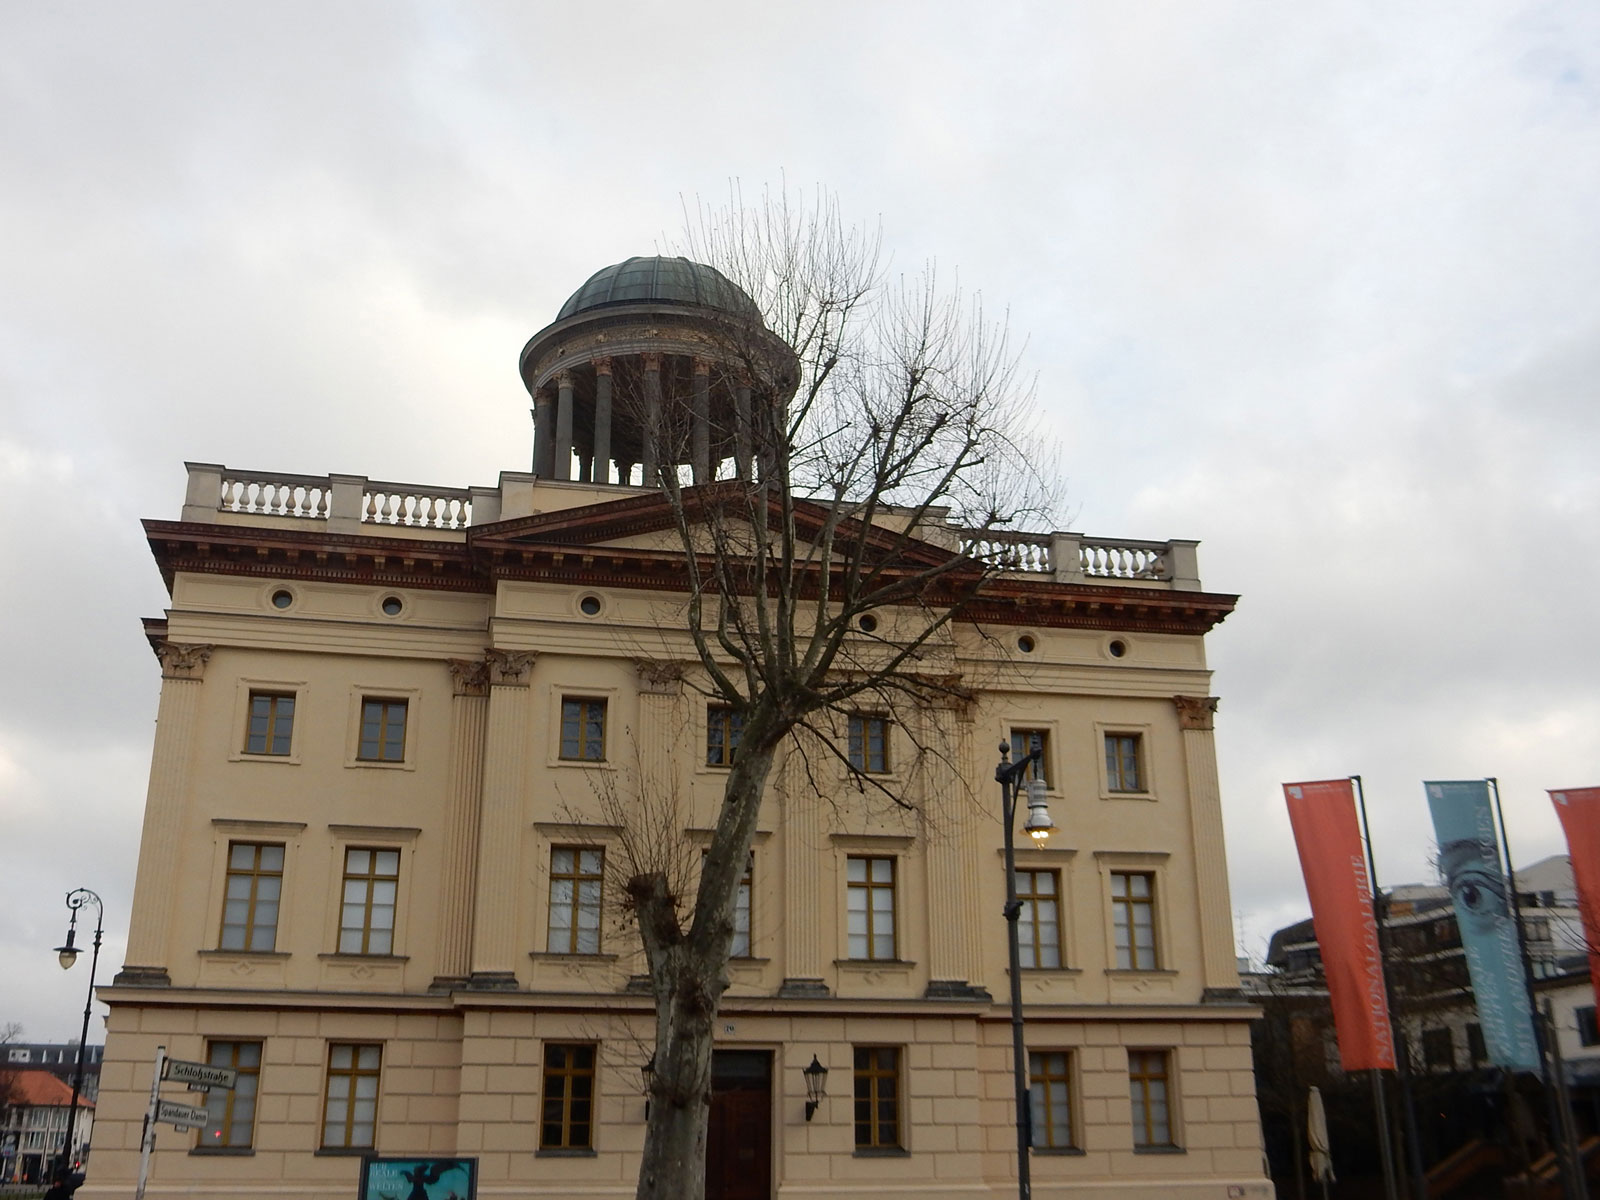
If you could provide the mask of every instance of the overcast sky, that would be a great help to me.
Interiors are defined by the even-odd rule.
[[[69,887],[92,886],[107,902],[106,981],[122,962],[159,678],[137,623],[167,600],[137,520],[178,516],[185,461],[467,486],[528,465],[532,435],[516,354],[592,270],[671,240],[686,202],[780,179],[834,188],[847,215],[880,221],[897,266],[933,259],[1010,318],[1061,448],[1074,528],[1094,535],[1198,538],[1205,585],[1243,598],[1211,641],[1233,896],[1245,951],[1308,911],[1278,784],[1362,772],[1385,884],[1426,878],[1431,838],[1421,779],[1499,776],[1518,862],[1564,849],[1543,788],[1600,784],[1599,622],[1600,508],[1600,9],[1584,0],[1439,2],[905,3],[311,4],[0,3],[0,612],[8,632],[0,707],[0,1012],[38,1038],[75,1038],[88,975],[55,967]]]

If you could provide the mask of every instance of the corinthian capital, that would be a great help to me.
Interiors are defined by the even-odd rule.
[[[157,652],[162,665],[162,677],[166,679],[199,680],[203,677],[205,667],[214,649],[211,644],[184,644],[165,641],[159,644]]]
[[[491,649],[485,652],[490,682],[495,686],[505,686],[528,687],[530,680],[532,666],[537,656],[537,651],[516,652],[496,649]]]
[[[680,693],[684,669],[684,664],[663,660],[635,659],[634,665],[640,681],[640,689],[642,693],[670,695]]]
[[[1217,697],[1200,697],[1179,695],[1172,698],[1179,719],[1180,729],[1208,731],[1213,730],[1213,717],[1219,702]]]
[[[489,670],[489,664],[482,660],[458,659],[448,659],[447,664],[451,674],[453,686],[453,694],[457,696],[484,696],[487,690]]]

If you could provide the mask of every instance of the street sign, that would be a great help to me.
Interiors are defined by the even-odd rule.
[[[188,1083],[192,1091],[214,1088],[234,1090],[239,1072],[235,1068],[173,1059],[167,1059],[165,1078],[174,1082]]]
[[[163,1099],[159,1099],[156,1108],[156,1120],[171,1123],[178,1126],[203,1128],[208,1122],[209,1116],[207,1108],[188,1105]]]

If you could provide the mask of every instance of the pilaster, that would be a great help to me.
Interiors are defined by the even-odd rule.
[[[1236,997],[1239,985],[1231,918],[1231,903],[1226,868],[1220,793],[1214,738],[1214,715],[1219,701],[1214,697],[1173,696],[1182,735],[1194,853],[1204,992],[1205,997]]]
[[[643,801],[653,805],[667,802],[673,793],[676,755],[681,752],[681,736],[684,723],[679,709],[682,691],[683,666],[675,662],[640,659],[634,663],[639,682],[639,716],[637,746],[640,791]]]
[[[162,642],[158,649],[162,670],[162,682],[125,963],[113,982],[119,985],[168,986],[171,982],[167,966],[178,871],[178,853],[188,801],[189,779],[205,668],[214,648],[209,645]]]
[[[492,990],[516,990],[516,916],[522,908],[518,866],[522,841],[531,699],[529,687],[535,653],[487,650],[489,693],[472,924],[470,986]]]
[[[592,474],[594,482],[605,484],[611,483],[611,437],[613,394],[613,365],[610,357],[597,357],[592,364],[596,373],[595,388],[594,440],[593,455],[594,463]]]
[[[926,710],[930,755],[921,776],[928,878],[929,980],[926,991],[930,998],[991,999],[983,980],[983,955],[978,922],[989,914],[978,912],[972,903],[973,883],[980,876],[979,821],[966,781],[979,778],[974,769],[972,726],[969,706],[955,701]]]
[[[473,913],[487,719],[489,666],[486,661],[453,659],[448,662],[453,682],[451,752],[443,850],[443,877],[439,895],[441,910],[439,962],[433,986],[440,989],[465,984],[471,971]]]
[[[833,903],[824,904],[824,891],[834,879],[824,816],[825,805],[809,782],[801,749],[790,741],[779,771],[784,863],[784,956],[784,979],[779,992],[781,996],[813,997],[829,995],[823,964],[835,955],[824,951],[834,941]]]

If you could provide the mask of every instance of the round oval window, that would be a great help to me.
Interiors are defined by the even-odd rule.
[[[1119,658],[1123,657],[1126,653],[1127,649],[1126,643],[1121,640],[1114,640],[1109,643],[1108,650],[1112,657]]]
[[[1032,653],[1036,647],[1035,639],[1029,635],[1023,635],[1018,638],[1017,644],[1019,649],[1023,653]]]
[[[279,609],[286,609],[291,606],[293,599],[292,593],[286,590],[279,590],[274,592],[271,598],[271,602],[273,606]]]
[[[861,616],[858,623],[861,630],[869,634],[875,632],[878,626],[878,622],[875,616],[869,614]]]
[[[588,616],[596,616],[601,612],[602,604],[598,596],[592,595],[585,595],[580,599],[579,606],[581,612]]]
[[[403,604],[400,598],[396,596],[387,596],[382,600],[381,607],[384,614],[390,616],[396,616],[400,614],[403,608]]]

